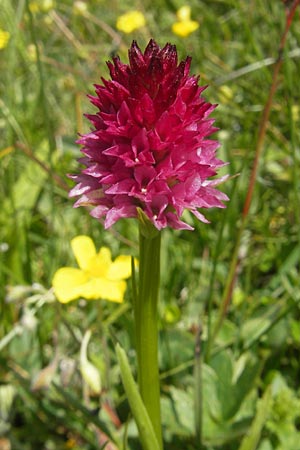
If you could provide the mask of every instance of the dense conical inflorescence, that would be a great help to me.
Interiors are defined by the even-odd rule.
[[[151,40],[143,53],[134,41],[129,51],[129,64],[122,63],[118,57],[107,63],[110,73],[111,80],[102,79],[102,85],[95,85],[96,96],[89,96],[90,100],[98,110],[97,114],[87,116],[93,126],[92,131],[79,139],[84,156],[80,161],[85,167],[80,174],[73,176],[77,183],[70,193],[71,196],[80,196],[74,206],[93,205],[91,213],[96,218],[105,217],[106,229],[122,217],[137,217],[137,208],[141,208],[158,230],[168,226],[178,229],[193,229],[190,225],[182,221],[181,216],[186,208],[202,221],[207,221],[198,208],[224,207],[222,201],[227,200],[227,196],[214,188],[221,179],[210,179],[224,163],[216,158],[217,140],[207,139],[216,129],[213,125],[214,120],[208,117],[215,107],[203,98],[202,93],[205,88],[198,85],[198,78],[189,74],[191,61],[190,57],[178,64],[176,47],[167,43],[164,48],[160,48],[155,41]]]

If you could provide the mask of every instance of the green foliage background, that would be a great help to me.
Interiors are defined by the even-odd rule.
[[[0,448],[25,449],[97,449],[106,443],[104,433],[113,441],[105,449],[140,449],[139,443],[122,387],[114,349],[116,339],[126,349],[134,368],[135,357],[129,285],[124,305],[79,301],[63,306],[57,303],[51,290],[52,276],[59,267],[75,264],[70,248],[70,239],[79,234],[91,235],[97,247],[108,245],[115,256],[128,253],[137,256],[137,226],[133,220],[122,221],[108,232],[82,208],[74,210],[67,191],[72,184],[65,174],[77,172],[80,150],[75,143],[77,132],[87,132],[90,126],[81,114],[93,111],[85,95],[93,92],[93,84],[108,76],[105,62],[116,53],[126,62],[128,46],[135,38],[143,49],[151,36],[162,46],[168,41],[176,44],[181,60],[188,54],[193,57],[192,72],[201,75],[201,83],[208,84],[206,99],[219,105],[214,114],[219,131],[216,136],[221,141],[220,158],[230,162],[222,172],[235,175],[221,187],[231,197],[227,209],[207,211],[211,225],[198,224],[192,217],[185,216],[195,227],[195,232],[165,230],[163,235],[162,280],[160,310],[160,361],[165,449],[297,450],[300,436],[299,361],[300,333],[299,315],[300,201],[300,114],[299,103],[300,41],[299,10],[291,27],[271,113],[252,204],[239,252],[238,274],[228,313],[208,355],[207,350],[208,325],[215,323],[227,278],[251,171],[260,120],[272,81],[272,72],[285,22],[286,11],[282,1],[242,0],[189,1],[193,19],[199,21],[200,28],[185,39],[171,33],[178,8],[185,3],[178,0],[125,1],[89,0],[83,10],[78,3],[66,0],[51,2],[47,1],[1,0],[0,28],[10,32],[9,44],[0,53],[0,315]],[[87,329],[92,330],[88,357],[102,376],[102,395],[92,393],[80,370],[79,353],[83,336]],[[126,36],[116,29],[116,17],[132,9],[143,11],[147,26]],[[201,369],[193,352],[201,330]],[[199,444],[202,420],[203,444]]]

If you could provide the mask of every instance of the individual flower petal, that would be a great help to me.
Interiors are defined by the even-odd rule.
[[[0,29],[0,49],[2,49],[6,47],[10,38],[10,33],[7,31],[3,31],[5,30]]]
[[[126,279],[130,277],[131,275],[131,256],[122,255],[117,257],[113,263],[111,264],[107,273],[107,278],[111,280],[117,280]]]
[[[99,278],[103,277],[107,277],[107,274],[112,263],[111,260],[111,253],[108,247],[102,247],[99,252],[99,253],[95,255],[90,258],[89,263],[87,267],[88,272],[91,277]]]
[[[116,25],[117,29],[124,32],[125,33],[130,33],[135,30],[145,26],[146,21],[144,15],[139,11],[134,10],[124,14],[118,17]]]
[[[58,300],[62,303],[66,303],[72,300],[76,299],[80,297],[82,292],[82,287],[88,280],[88,276],[81,270],[76,268],[67,267],[58,269],[54,275],[52,282],[55,294]]]
[[[80,235],[71,240],[71,245],[72,249],[78,263],[79,267],[83,270],[88,270],[90,266],[90,259],[96,256],[96,249],[94,243],[90,237],[84,235]]]
[[[93,278],[80,287],[80,292],[82,297],[86,299],[103,299],[119,303],[123,302],[126,288],[126,282],[122,280],[120,281],[114,281],[108,280],[104,278]]]
[[[199,28],[199,23],[195,21],[187,20],[189,21],[182,21],[176,22],[172,25],[172,29],[173,33],[181,37],[186,37],[193,32]]]

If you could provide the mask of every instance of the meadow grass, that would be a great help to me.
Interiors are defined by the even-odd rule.
[[[185,219],[195,227],[195,232],[164,230],[162,245],[161,290],[159,310],[161,391],[165,449],[296,450],[300,436],[299,359],[300,331],[299,312],[300,206],[299,100],[300,42],[299,7],[289,31],[262,142],[251,205],[244,221],[243,210],[250,182],[263,112],[272,86],[281,37],[284,32],[287,10],[281,1],[243,0],[190,1],[192,16],[201,26],[185,39],[170,32],[178,8],[184,4],[178,0],[128,1],[107,0],[86,2],[1,0],[0,28],[11,33],[7,46],[0,50],[0,184],[1,205],[0,226],[0,437],[0,442],[13,449],[96,449],[110,441],[106,449],[137,450],[140,446],[121,383],[114,347],[116,341],[121,342],[134,366],[135,355],[130,283],[127,290],[125,304],[118,305],[102,301],[76,301],[63,306],[57,302],[51,289],[52,276],[59,267],[76,264],[70,248],[70,240],[81,233],[92,237],[98,248],[105,245],[111,248],[113,255],[126,254],[137,256],[138,229],[134,220],[121,221],[108,231],[82,208],[75,209],[67,194],[73,183],[65,175],[79,170],[80,149],[75,143],[78,133],[89,131],[89,124],[81,114],[93,111],[85,95],[93,92],[93,84],[109,76],[105,62],[117,53],[126,62],[128,46],[135,38],[143,49],[151,36],[161,45],[168,41],[176,44],[181,59],[192,55],[192,72],[201,75],[200,83],[210,85],[204,94],[209,102],[220,104],[214,113],[219,131],[216,135],[220,142],[219,157],[231,163],[221,171],[232,176],[221,188],[230,198],[226,210],[211,210],[206,213],[211,225],[200,223],[186,213]],[[102,394],[92,392],[80,369],[79,355],[83,337],[88,328],[93,332],[89,347],[89,359],[102,375]],[[146,18],[146,26],[128,35],[116,30],[116,18],[133,8],[142,11]]]

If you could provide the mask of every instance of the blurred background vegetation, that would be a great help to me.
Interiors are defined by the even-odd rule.
[[[206,336],[219,313],[248,186],[262,113],[272,83],[273,69],[290,2],[253,0],[196,0],[108,1],[0,0],[0,165],[0,450],[97,449],[109,439],[106,450],[141,448],[122,388],[114,350],[114,341],[119,340],[126,349],[134,367],[135,358],[129,283],[124,304],[79,300],[64,306],[58,303],[51,288],[53,273],[62,266],[75,266],[69,240],[80,234],[90,235],[98,248],[105,245],[111,248],[113,255],[126,254],[137,256],[137,226],[134,220],[121,221],[108,231],[82,208],[74,209],[67,195],[72,183],[65,175],[79,170],[80,149],[75,143],[78,133],[89,131],[89,123],[82,115],[93,110],[85,95],[93,92],[93,84],[109,76],[105,62],[117,53],[127,62],[127,50],[134,38],[143,49],[152,36],[162,46],[167,42],[176,43],[180,59],[192,55],[192,72],[201,75],[200,82],[209,86],[204,95],[210,102],[219,104],[214,114],[219,131],[216,135],[221,143],[219,157],[231,163],[221,173],[238,174],[221,186],[231,199],[226,210],[213,210],[206,212],[211,224],[207,226],[186,215],[195,232],[164,230],[160,316],[160,361],[165,449],[296,450],[299,446],[300,430],[299,363],[300,331],[299,313],[300,203],[300,113],[299,106],[300,40],[299,9],[290,29],[269,121],[251,208],[239,248],[237,276],[225,319],[208,353]],[[131,11],[141,12],[145,23],[129,32],[117,28],[117,19]],[[178,11],[183,6],[190,6],[191,19],[199,25],[192,31],[175,32],[174,23],[183,21]],[[201,340],[201,378],[194,350]],[[202,409],[196,399],[202,398]],[[97,371],[87,370],[89,364]]]

